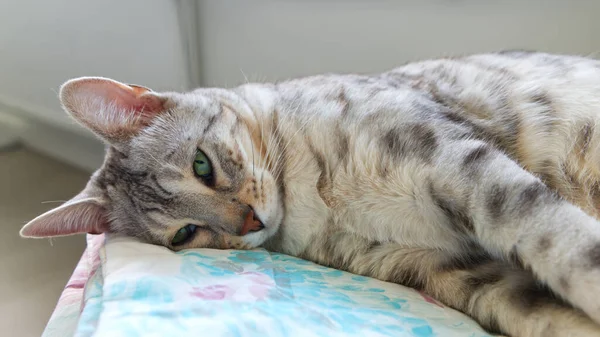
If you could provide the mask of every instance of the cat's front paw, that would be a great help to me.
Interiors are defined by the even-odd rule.
[[[600,325],[600,243],[598,246],[598,265],[586,264],[586,267],[574,267],[558,276],[555,281],[552,287],[556,293],[560,294],[565,299],[575,307],[580,309],[590,318]]]
[[[593,322],[586,317],[570,317],[565,320],[559,318],[548,323],[541,329],[537,335],[540,337],[600,337],[600,325]]]
[[[578,310],[566,307],[558,306],[550,306],[532,313],[531,313],[524,318],[527,323],[518,327],[511,325],[507,327],[508,335],[512,337],[600,337],[600,326]]]

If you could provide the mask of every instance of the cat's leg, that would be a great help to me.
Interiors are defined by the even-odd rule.
[[[445,304],[469,315],[490,332],[504,334],[515,337],[557,337],[562,336],[585,337],[600,336],[600,327],[582,313],[556,298],[535,279],[531,272],[516,267],[507,262],[494,258],[480,247],[475,245],[460,254],[453,254],[446,251],[428,248],[413,248],[394,243],[374,244],[359,236],[350,234],[335,234],[318,236],[312,245],[303,253],[302,257],[330,266],[347,270],[351,272],[401,284],[421,290]]]
[[[472,221],[469,234],[474,237],[492,254],[503,255],[519,261],[525,266],[531,268],[537,277],[544,282],[555,292],[590,315],[596,322],[600,322],[600,223],[577,207],[561,198],[534,176],[520,167],[504,154],[478,141],[463,141],[449,144],[439,150],[432,175],[432,202],[445,207],[444,212],[451,222],[453,215],[460,214]]]

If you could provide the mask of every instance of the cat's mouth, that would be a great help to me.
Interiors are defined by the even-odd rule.
[[[240,232],[240,236],[243,236],[251,232],[257,232],[265,228],[264,224],[263,223],[256,215],[253,209],[251,209],[246,215],[244,223]]]

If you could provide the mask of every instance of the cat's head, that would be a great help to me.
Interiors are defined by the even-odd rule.
[[[25,237],[47,237],[86,233],[114,232],[140,238],[144,241],[165,246],[175,250],[194,247],[225,248],[247,248],[257,246],[276,233],[283,218],[283,202],[277,177],[266,148],[263,126],[252,105],[237,92],[223,89],[202,89],[189,93],[157,93],[140,86],[128,85],[104,78],[80,78],[66,82],[60,89],[60,99],[64,108],[72,117],[104,140],[108,145],[105,160],[102,167],[94,173],[84,190],[65,204],[37,217],[22,228],[21,235]]]

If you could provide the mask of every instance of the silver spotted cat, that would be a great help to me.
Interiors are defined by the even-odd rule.
[[[103,78],[78,78],[63,84],[59,95],[65,111],[108,143],[105,161],[81,193],[63,205],[30,221],[20,232],[25,237],[44,237],[85,233],[117,232],[175,250],[200,247],[247,249],[260,246],[344,270],[417,288],[476,319],[487,330],[512,336],[600,336],[600,114],[600,62],[588,58],[514,51],[416,62],[378,75],[321,75],[271,84],[247,84],[231,89],[205,88],[186,93],[161,93]]]

